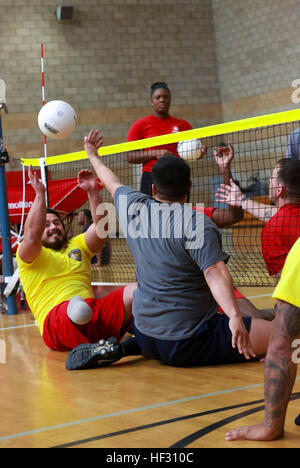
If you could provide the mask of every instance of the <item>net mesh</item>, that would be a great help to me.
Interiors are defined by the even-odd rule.
[[[221,144],[231,142],[234,149],[234,158],[231,165],[233,178],[247,198],[255,200],[265,205],[272,205],[269,196],[269,181],[277,161],[286,156],[290,133],[300,125],[299,119],[291,122],[287,122],[225,133],[218,131],[216,135],[211,135],[212,128],[207,126],[208,136],[204,136],[206,129],[193,130],[191,134],[193,138],[199,138],[208,149],[206,155],[198,160],[187,160],[191,168],[192,177],[191,204],[204,203],[205,207],[229,208],[226,204],[217,202],[215,194],[223,179],[214,156],[214,149]],[[223,245],[223,250],[231,254],[228,266],[236,285],[245,286],[273,286],[276,281],[274,276],[269,276],[262,253],[261,240],[261,233],[266,223],[245,212],[243,220],[231,226],[221,229]],[[102,255],[102,263],[101,267],[92,265],[92,278],[94,283],[103,283],[124,284],[135,280],[135,264],[125,239],[118,235],[118,226],[115,235],[111,235]],[[99,152],[105,164],[113,170],[124,184],[139,190],[142,171],[142,166],[138,164],[128,164],[125,148],[133,148],[125,145],[121,152],[115,152],[113,146],[100,149]],[[84,154],[79,153],[73,161],[51,164],[51,158],[46,159],[49,170],[49,182],[56,181],[61,182],[65,179],[75,178],[81,169],[92,167]],[[68,215],[69,236],[79,234],[82,230],[77,215],[79,211],[90,206],[87,201],[77,200],[74,191],[71,207],[62,214]],[[179,143],[189,132],[158,138],[159,145],[167,146],[171,139]],[[109,193],[104,189],[101,193],[104,202],[113,202]],[[145,141],[135,142],[135,149],[141,147],[145,148]],[[150,139],[156,149],[155,139]],[[101,155],[101,150],[109,154]],[[23,160],[27,166],[29,161]]]

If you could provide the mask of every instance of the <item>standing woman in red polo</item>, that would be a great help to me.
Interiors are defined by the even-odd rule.
[[[171,93],[166,83],[162,82],[156,82],[151,87],[151,102],[153,110],[152,114],[141,119],[135,122],[129,130],[128,137],[128,141],[134,141],[154,137],[171,133],[184,131],[193,129],[190,123],[184,120],[173,117],[169,114],[169,110],[171,103]],[[152,182],[151,173],[154,165],[158,159],[168,153],[171,153],[178,157],[177,148],[177,143],[173,143],[136,151],[129,152],[127,155],[127,161],[132,164],[143,164],[143,172],[141,182],[140,191],[152,197]]]

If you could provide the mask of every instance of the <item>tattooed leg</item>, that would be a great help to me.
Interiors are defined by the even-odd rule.
[[[239,428],[226,434],[226,440],[230,441],[243,439],[252,440],[274,440],[283,437],[286,413],[289,400],[295,380],[296,376],[297,365],[292,362],[292,352],[293,354],[292,341],[300,335],[300,309],[292,305],[279,300],[276,306],[276,317],[273,332],[270,341],[265,364],[265,419],[264,423],[253,426]]]

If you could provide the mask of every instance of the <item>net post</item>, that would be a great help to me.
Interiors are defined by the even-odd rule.
[[[39,165],[41,173],[41,179],[46,189],[45,198],[46,196],[46,206],[49,207],[49,200],[48,181],[48,173],[46,165],[45,160],[44,158],[39,158]]]
[[[40,158],[39,163],[41,171],[42,180],[45,186],[46,190],[46,206],[49,207],[49,201],[48,180],[48,168],[46,167],[45,160],[47,157],[47,140],[46,135],[43,136],[44,144],[44,159]],[[42,95],[42,106],[46,105],[45,104],[45,83],[44,62],[44,47],[42,42],[41,44],[41,73]]]
[[[1,111],[3,110],[7,113],[7,109],[5,101],[5,84],[3,80],[0,80],[0,89],[1,93],[0,98],[0,220],[2,241],[3,263],[4,282],[8,284],[14,273],[13,259],[11,242],[10,229],[8,205],[6,178],[5,165],[9,160],[7,152],[4,151],[3,142],[2,126]],[[7,297],[8,315],[17,315],[17,304],[15,290]]]

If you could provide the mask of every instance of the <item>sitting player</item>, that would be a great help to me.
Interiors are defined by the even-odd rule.
[[[284,263],[290,250],[300,235],[300,160],[290,159],[281,159],[274,168],[269,186],[269,197],[275,206],[267,205],[246,198],[237,185],[232,181],[228,184],[223,185],[218,190],[218,199],[235,207],[239,206],[253,215],[266,223],[262,231],[261,236],[262,253],[270,276],[275,276],[279,281]]]
[[[29,171],[30,182],[36,193],[35,199],[26,220],[24,238],[17,251],[17,260],[21,282],[23,286],[29,306],[37,322],[45,344],[52,350],[63,351],[70,350],[80,344],[95,342],[104,337],[97,349],[101,355],[101,362],[111,356],[121,352],[120,345],[107,339],[113,335],[119,339],[132,327],[132,300],[135,283],[119,289],[100,299],[95,299],[91,285],[91,258],[100,252],[106,238],[106,231],[100,238],[95,223],[102,218],[96,214],[96,208],[102,202],[98,189],[96,177],[92,171],[82,170],[78,175],[78,186],[89,194],[88,195],[94,222],[85,233],[68,240],[63,222],[58,212],[46,208],[45,197],[45,187],[30,166]]]
[[[219,228],[224,228],[232,225],[242,220],[243,218],[243,210],[240,205],[237,204],[229,205],[229,209],[219,208],[214,207],[194,208],[194,209],[203,213],[212,219]],[[234,157],[234,149],[231,143],[229,141],[227,145],[219,146],[214,150],[214,156],[224,181],[224,185],[230,185],[230,181],[232,180],[231,163]],[[242,294],[235,287],[234,289],[236,298],[241,312],[244,317],[255,317],[267,320],[274,320],[274,309],[265,309],[259,310]]]
[[[114,199],[120,224],[136,263],[138,284],[133,299],[133,331],[137,342],[143,352],[149,357],[161,360],[165,364],[177,366],[193,366],[239,362],[244,362],[265,354],[273,324],[257,318],[242,318],[234,293],[232,279],[225,265],[229,256],[222,251],[221,236],[215,224],[210,219],[185,206],[191,186],[190,168],[184,161],[173,156],[167,156],[160,158],[153,168],[153,199],[122,184],[116,175],[104,165],[97,152],[99,133],[92,130],[85,140],[85,148],[92,164],[103,184]],[[86,368],[95,357],[97,344],[75,347],[67,358],[66,365],[68,369]],[[164,236],[166,225],[161,216],[153,217],[153,212],[167,209],[175,212],[169,227],[173,227],[168,236]],[[183,232],[178,236],[177,226],[182,225],[177,216],[188,216],[191,222],[188,226],[196,226],[195,231]],[[137,235],[131,224],[133,220],[133,226],[139,225],[143,231],[143,235]],[[187,245],[187,239],[196,237],[196,244]],[[218,303],[222,308],[224,314],[218,314]],[[90,353],[86,352],[90,345]],[[156,233],[163,233],[157,237]]]

